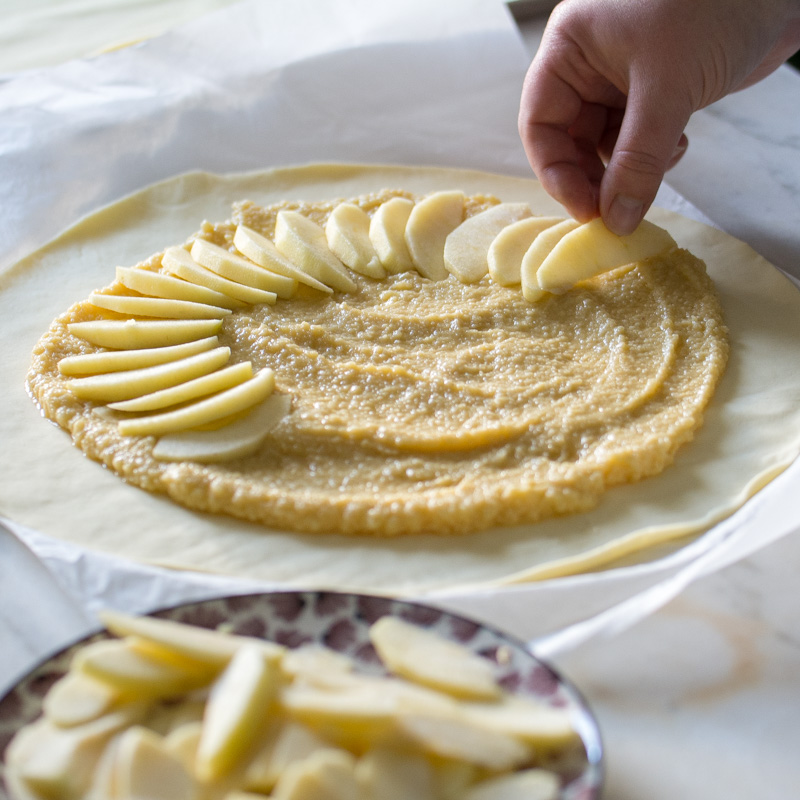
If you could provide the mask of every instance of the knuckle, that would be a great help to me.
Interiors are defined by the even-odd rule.
[[[612,159],[615,168],[647,177],[661,176],[666,168],[666,163],[663,158],[643,150],[627,149],[616,149],[613,153]]]

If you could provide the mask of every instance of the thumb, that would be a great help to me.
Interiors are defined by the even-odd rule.
[[[632,87],[616,142],[601,183],[599,203],[601,216],[609,229],[619,235],[629,234],[637,227],[653,201],[667,169],[675,163],[676,157],[686,146],[686,139],[683,133],[691,112],[682,110],[656,90],[635,92]]]

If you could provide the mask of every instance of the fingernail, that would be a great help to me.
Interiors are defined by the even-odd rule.
[[[606,225],[610,230],[618,235],[626,235],[633,232],[642,219],[644,206],[640,200],[624,194],[618,194],[612,202],[605,220]]]

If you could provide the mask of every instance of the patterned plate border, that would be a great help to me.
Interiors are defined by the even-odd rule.
[[[536,658],[518,641],[492,628],[432,607],[407,601],[367,595],[322,591],[281,591],[275,592],[221,597],[182,605],[159,611],[154,615],[208,628],[224,627],[232,632],[272,640],[291,648],[314,641],[355,658],[363,670],[373,672],[382,670],[368,637],[369,626],[382,616],[393,615],[435,632],[489,658],[495,663],[498,680],[507,690],[533,697],[551,706],[569,708],[583,745],[583,752],[550,766],[560,774],[562,782],[562,800],[599,800],[604,778],[603,747],[596,719],[579,691],[551,667]],[[12,688],[0,701],[0,758],[16,731],[39,716],[43,697],[52,684],[64,674],[74,651],[91,639],[108,637],[105,631],[76,643],[45,660]],[[10,800],[3,781],[4,758],[0,762],[0,800]]]

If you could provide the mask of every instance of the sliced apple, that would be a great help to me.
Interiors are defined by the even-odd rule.
[[[291,397],[285,394],[273,394],[240,419],[216,430],[210,431],[184,431],[161,437],[153,449],[153,457],[162,461],[194,461],[204,463],[216,462],[246,457],[256,451],[270,431],[288,414],[291,407]]]
[[[333,290],[304,271],[299,269],[280,253],[273,242],[265,236],[246,226],[239,224],[234,235],[234,244],[241,253],[254,262],[274,272],[296,280],[326,294],[331,294]]]
[[[386,272],[392,274],[413,270],[414,266],[405,239],[405,233],[407,222],[414,205],[414,201],[404,197],[394,197],[380,205],[371,218],[369,230],[369,237]]]
[[[447,236],[463,221],[465,200],[465,195],[459,191],[439,191],[428,196],[416,203],[409,216],[405,230],[405,238],[414,266],[420,274],[432,280],[443,280],[448,274],[444,261],[444,247]]]
[[[265,291],[273,292],[279,297],[284,299],[289,298],[296,292],[297,280],[270,271],[241,256],[231,252],[209,241],[198,238],[192,243],[191,254],[192,258],[206,268],[229,280]]]
[[[60,727],[71,727],[89,722],[109,712],[121,697],[120,692],[108,684],[80,672],[70,671],[55,683],[46,694],[43,701],[43,711],[45,716]]]
[[[521,263],[524,256],[537,236],[546,229],[562,221],[565,218],[552,216],[540,217],[535,216],[522,219],[509,225],[499,232],[489,247],[487,258],[490,275],[495,282],[503,286],[514,286],[520,284]]]
[[[200,800],[199,787],[179,759],[166,749],[162,738],[146,728],[138,726],[126,730],[121,736],[116,748],[113,766],[113,782],[119,797],[125,800],[137,800],[142,797],[151,800]]]
[[[108,403],[108,407],[118,411],[139,412],[158,410],[207,396],[231,388],[244,382],[253,376],[251,362],[241,362],[165,389],[138,396],[130,400]]]
[[[269,793],[285,770],[291,765],[307,758],[319,749],[326,746],[326,742],[307,727],[296,722],[288,721],[279,727],[252,759],[245,772],[244,787],[249,790]]]
[[[272,393],[275,383],[274,371],[265,367],[249,380],[237,386],[182,408],[139,418],[119,421],[118,428],[120,434],[128,436],[157,436],[189,429],[212,422],[251,407],[264,400]]]
[[[157,321],[125,320],[100,320],[72,323],[67,326],[70,333],[96,346],[127,350],[175,345],[215,335],[219,332],[222,322],[219,318],[208,320],[161,320]]]
[[[97,352],[65,357],[58,362],[59,372],[66,376],[89,375],[144,368],[174,361],[212,349],[219,344],[218,337],[213,336],[177,345],[136,350],[125,350]]]
[[[581,281],[589,279],[606,272],[668,252],[677,246],[672,236],[664,229],[646,220],[642,221],[633,234],[618,236],[607,229],[599,217],[568,233],[554,246],[537,271],[537,280],[541,289],[557,294],[563,293]]]
[[[369,215],[360,207],[352,203],[342,202],[334,208],[329,216],[324,229],[329,248],[345,266],[358,273],[376,279],[383,279],[386,274],[369,236],[370,220]]]
[[[167,750],[179,759],[190,772],[194,773],[197,750],[202,733],[202,713],[199,719],[183,723],[165,734],[164,745]]]
[[[162,658],[140,646],[131,637],[123,640],[101,640],[79,650],[74,659],[72,669],[107,683],[121,693],[148,698],[168,697],[181,694],[209,684],[218,672],[205,664],[185,658]]]
[[[325,646],[314,644],[308,644],[287,651],[282,663],[282,668],[285,674],[296,680],[300,680],[315,685],[325,685],[325,681],[329,676],[343,673],[349,675],[353,673],[353,661],[346,656]]]
[[[139,720],[144,715],[144,705],[138,704],[125,707],[113,713],[105,715],[85,724],[61,729],[46,718],[42,718],[23,729],[10,745],[6,753],[6,761],[15,771],[24,784],[38,797],[48,800],[60,800],[81,797],[88,788],[95,768],[105,746],[114,734]]]
[[[107,609],[99,612],[98,617],[109,631],[120,637],[134,636],[172,653],[217,667],[224,667],[243,644],[257,644],[262,647],[264,657],[278,662],[286,649],[275,643],[250,638],[156,617],[134,615]]]
[[[230,347],[218,347],[211,350],[164,364],[132,370],[95,375],[83,378],[77,378],[67,381],[67,387],[76,397],[97,402],[110,402],[126,400],[179,384],[218,369],[226,363],[230,356]]]
[[[132,316],[155,317],[169,319],[220,319],[231,314],[231,309],[186,301],[140,296],[93,293],[89,295],[88,302],[97,307]]]
[[[466,719],[455,713],[451,716],[418,714],[402,714],[398,719],[399,729],[430,754],[445,758],[455,759],[497,771],[513,769],[528,763],[532,756],[532,749],[512,736],[489,730]]]
[[[371,641],[382,661],[391,671],[408,679],[460,697],[495,699],[501,695],[501,691],[495,679],[492,663],[462,646],[396,617],[384,616],[372,625],[369,633]]]
[[[183,279],[226,295],[240,307],[249,304],[274,304],[278,298],[275,292],[265,291],[227,279],[207,269],[196,262],[185,248],[176,246],[166,250],[162,258],[162,266],[171,273]]]
[[[380,798],[384,800],[438,800],[439,795],[434,790],[433,770],[430,762],[421,755],[398,749],[386,747],[373,747],[360,758],[356,768],[356,777],[367,799]]]
[[[532,768],[509,774],[490,777],[468,788],[463,796],[463,800],[557,800],[561,795],[559,776],[546,770],[536,768]]]
[[[248,756],[272,710],[280,683],[280,671],[274,660],[265,657],[264,649],[258,644],[247,643],[240,647],[211,689],[203,720],[203,728],[197,752],[196,769],[200,778],[205,781],[217,779],[227,774]]]
[[[359,800],[360,790],[355,774],[356,760],[352,754],[339,749],[327,748],[318,751],[307,759],[291,765],[281,777],[272,795],[273,800]]]
[[[126,287],[143,295],[161,298],[187,301],[227,308],[234,308],[241,307],[241,303],[222,293],[189,281],[149,270],[136,268],[116,267],[116,280]]]
[[[468,218],[455,228],[446,238],[444,248],[444,263],[448,271],[464,283],[473,283],[482,279],[488,272],[488,251],[493,241],[501,230],[512,223],[531,216],[530,206],[525,203],[500,203]]]
[[[520,269],[520,276],[523,296],[530,302],[535,302],[543,298],[548,293],[539,286],[537,274],[538,269],[555,246],[566,234],[576,229],[580,223],[573,219],[567,219],[547,228],[537,235],[523,257]]]
[[[566,747],[579,740],[572,722],[570,713],[565,709],[548,706],[529,698],[522,696],[506,694],[499,702],[466,702],[461,705],[467,718],[487,729],[510,735],[533,745],[537,752],[552,751]]]
[[[283,210],[277,214],[274,240],[278,251],[287,258],[297,267],[323,283],[336,290],[345,292],[354,290],[356,285],[343,264],[329,249],[324,229],[297,211]]]

